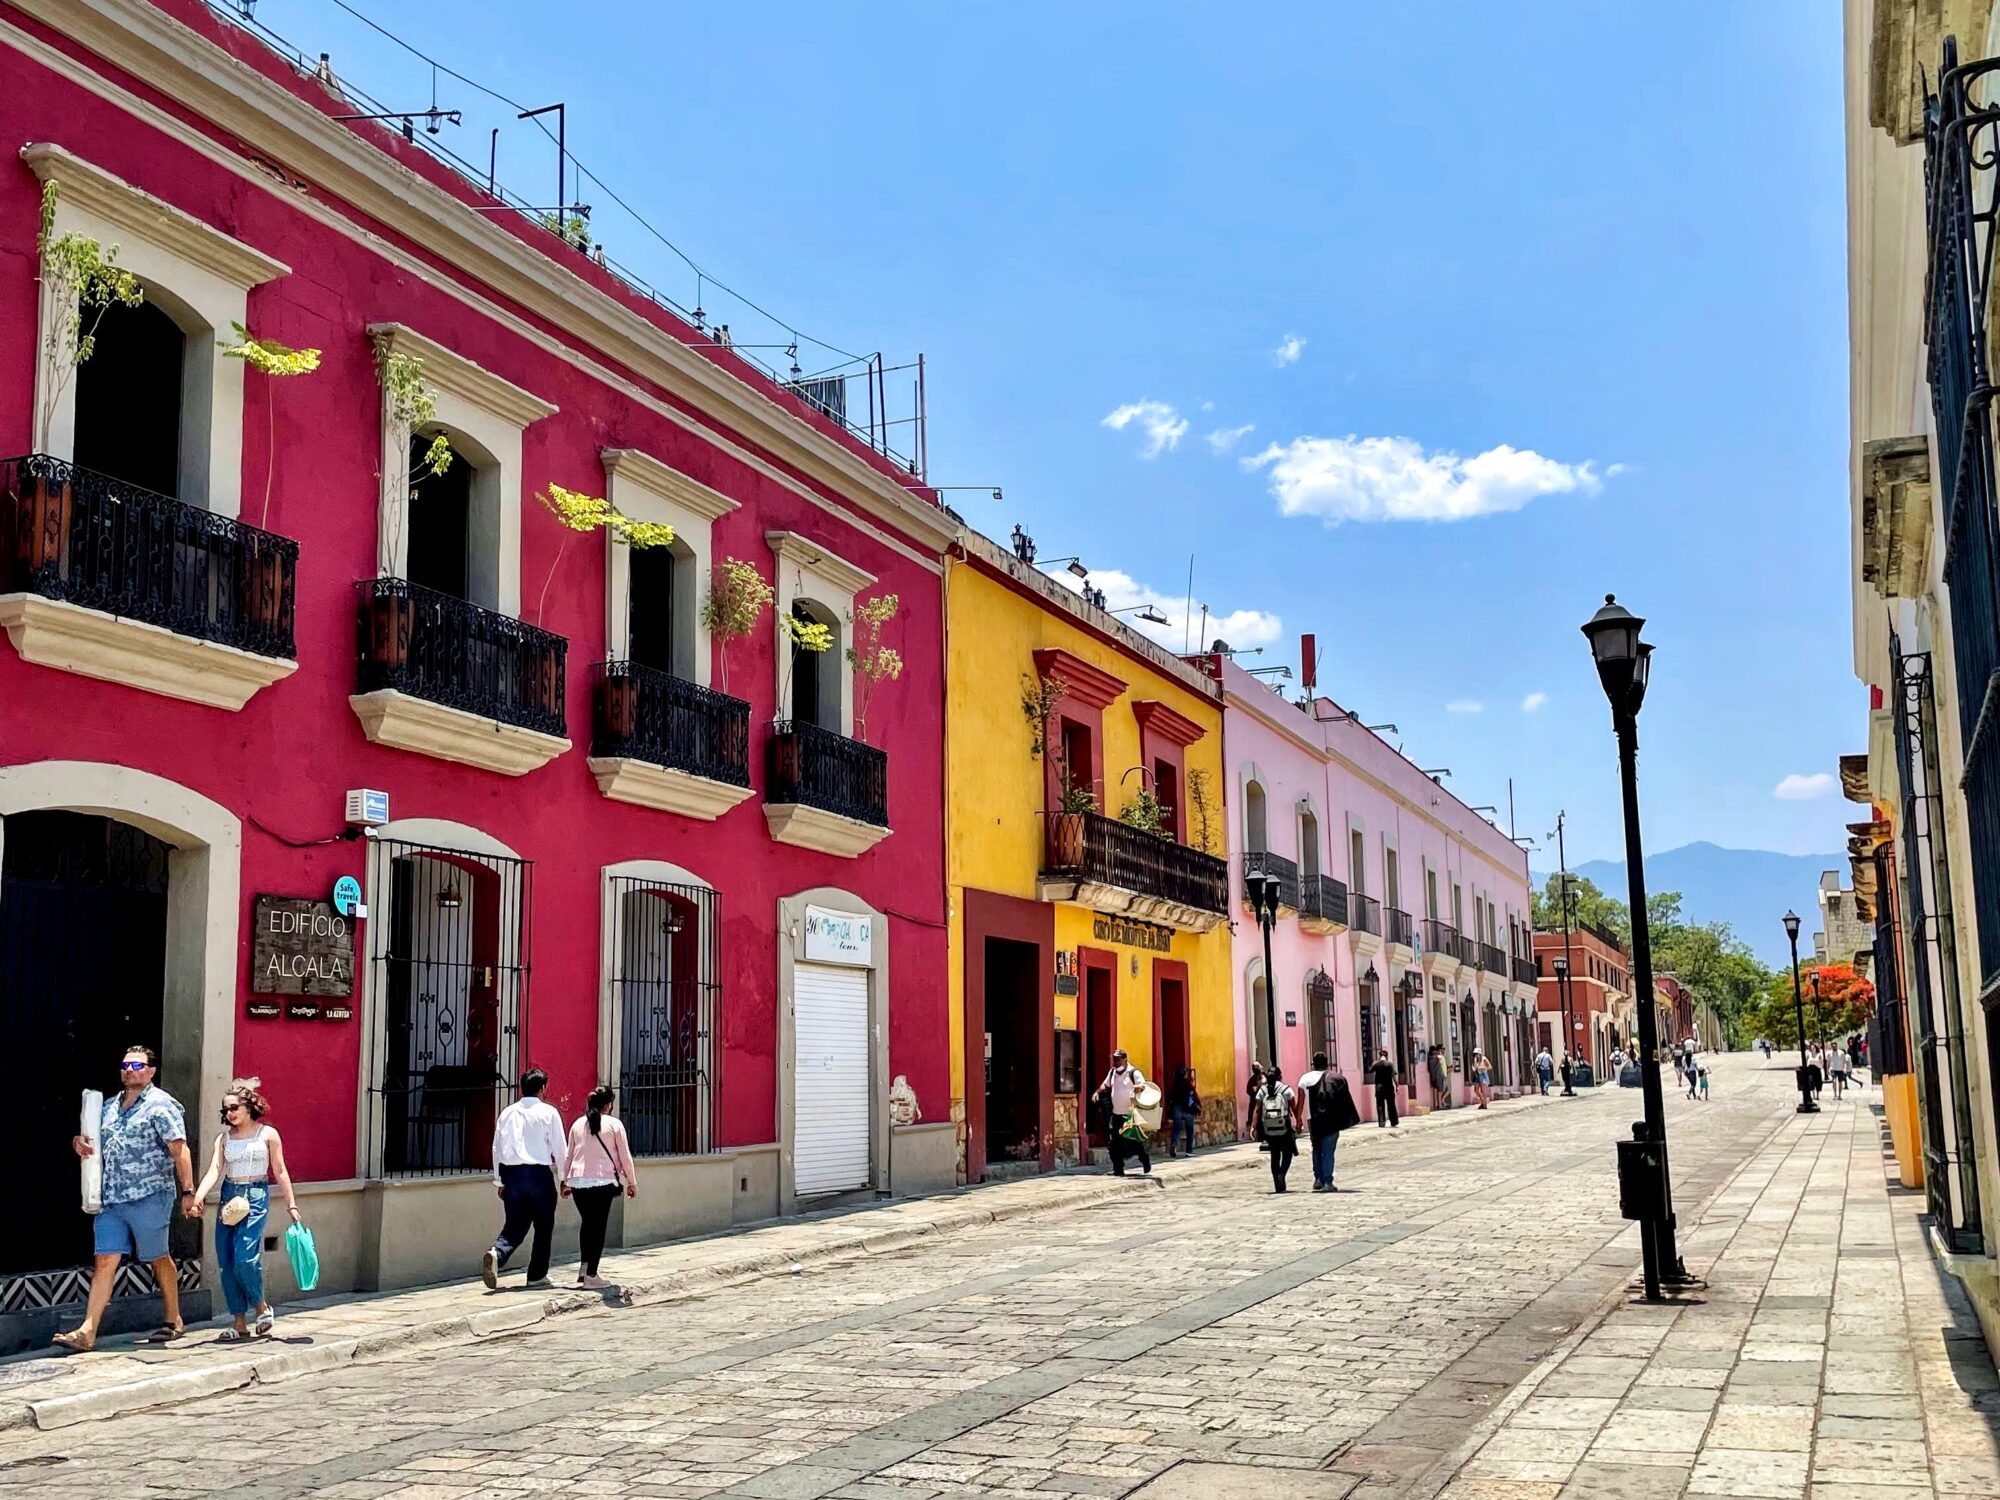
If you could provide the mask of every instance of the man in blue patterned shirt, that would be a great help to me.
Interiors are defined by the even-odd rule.
[[[99,1322],[110,1300],[121,1258],[127,1254],[151,1264],[163,1301],[164,1323],[144,1341],[163,1344],[183,1336],[176,1271],[168,1249],[168,1228],[175,1212],[194,1215],[193,1177],[182,1106],[154,1083],[159,1057],[150,1047],[128,1047],[121,1064],[122,1093],[103,1102],[98,1147],[79,1134],[72,1143],[79,1157],[102,1154],[102,1191],[94,1231],[95,1261],[85,1318],[77,1329],[53,1336],[55,1345],[80,1353],[93,1348]]]

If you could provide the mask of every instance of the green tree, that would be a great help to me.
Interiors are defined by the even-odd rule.
[[[1720,1015],[1731,1042],[1744,1043],[1751,1039],[1740,1032],[1740,1020],[1771,975],[1725,921],[1696,924],[1679,922],[1677,896],[1672,917],[1663,921],[1665,911],[1650,900],[1655,971],[1672,975]]]
[[[1574,928],[1585,923],[1612,931],[1621,943],[1629,942],[1630,926],[1629,912],[1625,904],[1607,896],[1589,879],[1572,873],[1567,876],[1570,898],[1570,925]],[[1560,931],[1562,926],[1561,884],[1564,876],[1557,874],[1548,877],[1543,890],[1532,895],[1532,915],[1537,930]]]

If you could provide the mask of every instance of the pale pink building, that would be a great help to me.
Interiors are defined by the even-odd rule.
[[[1387,1048],[1400,1073],[1402,1110],[1412,1113],[1469,1099],[1467,1069],[1475,1046],[1491,1058],[1496,1098],[1533,1087],[1535,987],[1527,858],[1521,847],[1327,697],[1296,705],[1225,658],[1206,658],[1225,687],[1224,741],[1234,953],[1239,1100],[1251,1061],[1270,1056],[1263,935],[1245,899],[1245,871],[1262,869],[1278,876],[1283,894],[1271,941],[1279,1056],[1286,1078],[1297,1079],[1314,1051],[1326,1050],[1350,1076],[1365,1117],[1373,1119],[1375,1101],[1363,1075],[1378,1049]]]

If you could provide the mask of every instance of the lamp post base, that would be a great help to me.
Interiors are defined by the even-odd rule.
[[[1799,1092],[1800,1100],[1795,1112],[1800,1114],[1819,1113],[1820,1108],[1812,1096],[1811,1084],[1808,1066],[1800,1065],[1795,1070],[1796,1086]]]

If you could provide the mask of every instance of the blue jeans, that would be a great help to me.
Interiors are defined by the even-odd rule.
[[[255,1312],[264,1305],[264,1287],[261,1263],[262,1241],[269,1203],[269,1188],[264,1184],[223,1183],[221,1205],[240,1197],[249,1199],[249,1214],[233,1226],[216,1219],[216,1247],[219,1275],[226,1305],[232,1315],[241,1316]]]
[[[1323,1136],[1314,1138],[1311,1143],[1314,1180],[1315,1186],[1325,1187],[1333,1183],[1335,1171],[1335,1160],[1338,1142],[1338,1132],[1331,1132]]]
[[[1172,1116],[1170,1136],[1170,1152],[1177,1150],[1184,1141],[1187,1152],[1191,1155],[1195,1149],[1194,1130],[1196,1118],[1195,1112],[1190,1110],[1175,1110]]]

